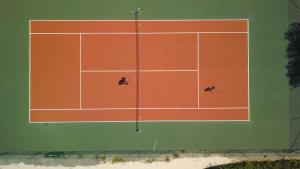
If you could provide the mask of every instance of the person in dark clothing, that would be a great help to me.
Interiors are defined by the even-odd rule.
[[[216,90],[215,86],[209,86],[203,90],[206,92],[210,92],[211,93],[215,92],[215,88]]]
[[[119,85],[128,85],[129,84],[128,81],[126,77],[122,77],[119,81],[119,83],[118,81]]]

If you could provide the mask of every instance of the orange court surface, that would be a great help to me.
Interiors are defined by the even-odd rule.
[[[29,119],[31,123],[70,122],[134,122],[138,120],[142,122],[171,121],[250,121],[249,98],[249,45],[248,20],[240,19],[238,20],[103,20],[30,20],[30,89]],[[120,85],[119,81],[124,77],[128,83]],[[139,28],[139,32],[136,32],[136,24]],[[206,90],[213,86],[215,90]]]

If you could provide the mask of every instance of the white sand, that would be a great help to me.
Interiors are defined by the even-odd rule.
[[[91,166],[78,166],[74,167],[56,166],[45,166],[27,165],[23,163],[15,164],[4,165],[0,165],[0,169],[55,169],[203,169],[206,167],[214,165],[223,164],[229,163],[233,161],[233,160],[226,157],[187,157],[183,158],[173,159],[169,162],[165,162],[163,161],[159,162],[145,163],[144,161],[130,162],[121,163],[113,164],[109,162],[103,163],[97,165]]]
[[[95,158],[95,154],[89,154],[81,155],[75,154],[66,158],[46,158],[41,155],[34,156],[26,155],[15,155],[11,154],[5,156],[1,156],[0,161],[0,169],[203,169],[207,167],[212,166],[247,160],[270,160],[291,159],[300,159],[300,150],[299,152],[289,153],[242,153],[244,154],[238,153],[215,154],[199,153],[188,153],[180,154],[180,157],[175,159],[172,155],[173,154],[149,155],[146,154],[141,157],[137,158],[137,154],[126,155],[118,154],[108,154],[105,164],[100,158]],[[126,160],[131,162],[120,163],[112,164],[111,162],[114,157],[121,157]],[[155,161],[151,163],[146,163],[146,160],[154,159]],[[168,162],[164,161],[166,157],[169,157],[171,161]]]

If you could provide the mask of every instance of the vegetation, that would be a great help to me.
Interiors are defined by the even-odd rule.
[[[114,157],[112,160],[113,165],[115,163],[122,163],[126,162],[125,159],[124,159],[120,157]]]
[[[288,40],[287,54],[286,57],[288,58],[287,71],[288,69],[287,75],[289,79],[289,83],[292,88],[300,87],[300,23],[294,23],[290,25],[289,28],[288,32],[286,32],[285,37],[286,40]]]
[[[179,156],[180,156],[178,152],[173,152],[173,157],[175,158],[179,158]]]
[[[170,162],[170,158],[168,156],[165,158],[165,162]]]
[[[275,161],[245,161],[238,163],[229,164],[210,167],[206,168],[208,169],[299,169],[300,167],[300,160],[277,160]]]
[[[101,156],[100,159],[101,161],[105,163],[107,158],[106,159],[106,155],[105,154]]]
[[[95,158],[97,159],[95,160],[100,160],[100,161],[105,163],[107,158],[106,159],[106,155],[105,154],[101,156],[98,154],[96,154]]]
[[[155,162],[154,161],[154,159],[149,159],[144,162],[149,163]]]

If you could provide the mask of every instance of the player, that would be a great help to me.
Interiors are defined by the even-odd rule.
[[[206,92],[214,93],[216,88],[215,86],[209,86],[203,90]]]
[[[118,81],[119,85],[128,85],[129,84],[128,81],[126,77],[122,77],[119,81],[119,83]]]

